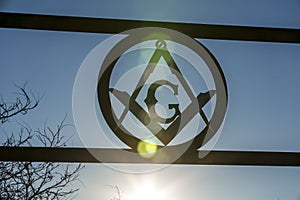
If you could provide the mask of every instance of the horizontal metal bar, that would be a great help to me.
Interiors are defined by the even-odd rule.
[[[218,39],[225,40],[234,40],[251,41],[268,42],[291,43],[300,43],[300,29],[276,28],[255,27],[245,26],[214,25],[208,24],[197,24],[173,22],[159,22],[135,20],[110,19],[96,18],[62,16],[32,14],[8,13],[0,12],[0,28],[7,28],[28,29],[39,30],[62,31],[78,32],[101,33],[116,34],[129,29],[144,27],[161,27],[173,29],[186,34],[194,38]]]
[[[21,161],[44,162],[65,162],[88,163],[152,163],[151,160],[138,156],[131,156],[133,157],[124,156],[124,150],[118,149],[102,149],[92,148],[88,149],[84,148],[56,148],[34,147],[0,147],[0,161]],[[211,151],[203,159],[181,160],[176,160],[173,164],[209,165],[234,165],[257,166],[291,166],[300,167],[300,153],[290,152],[269,152],[247,151]],[[101,155],[101,160],[94,157],[93,155]],[[165,161],[159,161],[154,164],[165,164]]]

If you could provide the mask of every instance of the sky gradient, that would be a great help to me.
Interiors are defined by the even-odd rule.
[[[220,64],[226,78],[229,97],[228,110],[224,128],[215,149],[230,150],[296,151],[300,153],[300,135],[298,127],[300,111],[299,77],[300,73],[299,58],[300,44],[289,44],[254,42],[211,40],[199,38],[199,41],[212,52]],[[119,186],[124,200],[134,200],[133,193],[144,185],[161,191],[160,196],[166,195],[166,199],[180,200],[184,199],[193,200],[217,200],[221,199],[242,200],[252,199],[263,200],[273,199],[296,200],[300,199],[300,169],[285,167],[187,166],[170,166],[152,173],[137,175],[117,171],[101,164],[87,164],[80,178],[83,184],[78,184],[81,189],[76,199],[111,199],[115,193],[114,188],[105,185]],[[72,110],[72,92],[75,78],[81,64],[92,49],[110,35],[98,34],[6,29],[0,29],[0,67],[1,71],[0,88],[0,95],[10,98],[16,90],[14,84],[21,85],[27,82],[27,87],[36,92],[44,95],[40,107],[23,118],[14,119],[10,125],[4,124],[0,132],[14,130],[14,123],[23,119],[35,128],[41,127],[45,121],[55,125],[67,115],[67,122],[73,125]],[[0,12],[12,12],[111,18],[204,23],[234,25],[248,25],[252,26],[300,28],[300,0],[281,1],[277,0],[253,1],[199,1],[114,1],[105,2],[93,0],[83,2],[78,0],[53,1],[47,0],[42,2],[31,0],[25,2],[0,0]],[[65,130],[66,136],[71,136],[70,146],[83,146],[74,126]],[[127,165],[123,168],[138,169],[147,167],[142,165]]]

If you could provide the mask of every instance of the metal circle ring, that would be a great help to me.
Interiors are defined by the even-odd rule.
[[[126,31],[120,34],[123,34],[127,36],[119,42],[112,48],[103,61],[99,74],[97,91],[98,95],[98,103],[105,119],[112,131],[118,135],[126,135],[126,140],[131,142],[129,151],[136,153],[136,145],[140,140],[134,136],[126,134],[121,128],[117,128],[118,124],[112,110],[109,93],[109,82],[114,67],[120,57],[130,48],[135,45],[148,40],[155,40],[160,41],[169,40],[178,43],[187,47],[190,49],[203,59],[209,69],[216,87],[216,105],[210,121],[206,128],[190,141],[170,147],[171,151],[184,148],[186,152],[190,154],[197,153],[197,149],[199,148],[209,141],[216,133],[222,124],[225,117],[227,105],[227,89],[224,75],[215,57],[201,44],[199,42],[188,36],[173,30],[162,28],[148,27],[146,28],[140,28]],[[158,42],[159,47],[163,48],[166,46],[162,42]],[[121,138],[122,141],[127,144],[128,143]],[[161,146],[158,148],[167,148]]]

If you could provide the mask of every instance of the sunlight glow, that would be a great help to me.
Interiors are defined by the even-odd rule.
[[[164,200],[168,199],[166,195],[163,190],[159,189],[154,187],[154,184],[152,184],[150,182],[142,184],[136,188],[134,192],[130,198],[130,200]]]

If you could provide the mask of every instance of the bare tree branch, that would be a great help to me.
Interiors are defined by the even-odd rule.
[[[105,186],[114,188],[115,189],[117,193],[117,197],[115,197],[109,200],[121,200],[121,192],[118,186],[109,185],[105,185]]]
[[[58,163],[44,162],[0,162],[0,199],[9,200],[25,199],[25,200],[48,199],[58,200],[59,199],[65,199],[79,190],[77,188],[73,188],[72,183],[78,180],[79,174],[83,167],[81,164],[75,166],[70,164],[63,165]],[[16,134],[12,133],[3,143],[3,146],[17,147],[24,146],[32,146],[33,141],[36,145],[37,142],[44,147],[59,147],[66,146],[67,141],[62,134],[62,131],[67,125],[64,118],[54,129],[50,127],[45,123],[43,128],[36,131],[33,131],[29,125],[25,123],[18,123],[20,126],[20,131]],[[8,121],[12,117],[18,114],[22,114],[24,115],[30,110],[36,108],[39,103],[40,99],[28,94],[24,87],[19,87],[21,93],[19,93],[14,103],[6,103],[2,98],[0,102],[0,125]]]
[[[0,123],[2,123],[2,124],[6,122],[12,117],[19,114],[25,115],[29,111],[35,108],[39,105],[40,99],[41,99],[39,95],[37,97],[31,93],[29,94],[26,89],[26,85],[25,83],[23,87],[17,86],[15,86],[19,89],[20,93],[16,93],[16,97],[14,102],[6,102],[1,96],[0,100]]]

